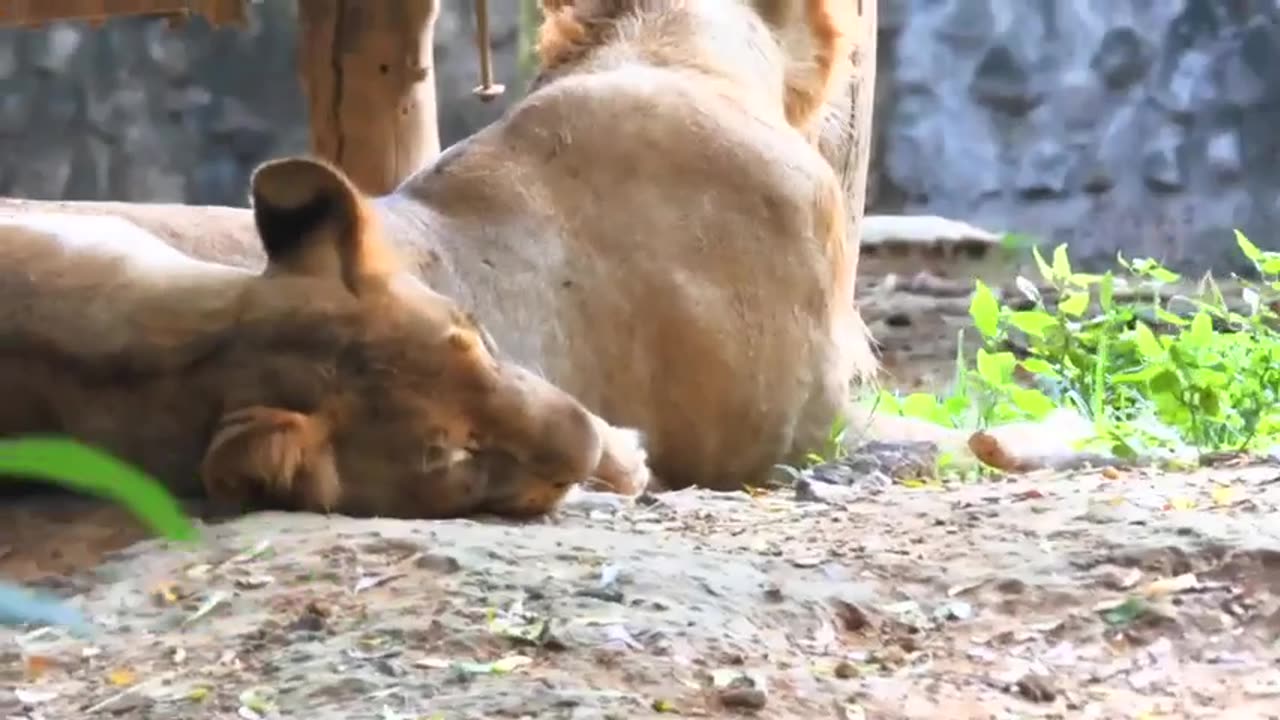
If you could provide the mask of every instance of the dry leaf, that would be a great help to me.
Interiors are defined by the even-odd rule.
[[[177,585],[171,582],[166,582],[160,584],[153,589],[152,595],[156,602],[162,605],[171,605],[177,602],[181,599],[182,595]]]
[[[122,687],[131,686],[137,682],[137,678],[135,673],[128,669],[121,668],[111,671],[107,676],[108,681],[112,686]]]
[[[1198,578],[1192,573],[1186,573],[1178,576],[1158,579],[1148,584],[1143,590],[1143,594],[1149,598],[1153,598],[1193,590],[1199,586]]]
[[[24,662],[24,674],[27,680],[36,680],[57,666],[56,661],[48,656],[36,655],[30,655],[25,657]]]
[[[1237,488],[1230,486],[1223,486],[1219,485],[1212,488],[1210,492],[1211,497],[1215,505],[1220,506],[1227,506],[1232,504],[1235,500],[1237,493]]]

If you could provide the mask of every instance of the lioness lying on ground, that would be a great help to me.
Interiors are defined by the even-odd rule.
[[[514,362],[535,369],[611,423],[641,430],[656,478],[670,488],[692,484],[728,489],[763,480],[775,463],[797,460],[822,445],[837,414],[847,405],[851,380],[875,366],[853,303],[856,245],[849,249],[841,180],[806,135],[809,123],[838,87],[849,53],[847,28],[856,5],[848,0],[545,0],[540,44],[541,71],[530,92],[499,121],[454,146],[388,196],[371,202],[390,239],[418,279],[474,311]],[[264,264],[248,211],[168,205],[10,202],[8,207],[113,216],[192,255],[251,268]],[[353,191],[338,208],[355,208],[361,200]]]
[[[261,274],[193,259],[119,219],[47,214],[0,217],[0,434],[67,433],[138,463],[183,496],[200,494],[200,481],[211,498],[248,507],[278,507],[397,517],[442,517],[481,511],[523,517],[549,511],[576,482],[598,472],[605,483],[634,493],[642,489],[648,473],[635,434],[609,427],[566,393],[514,364],[495,361],[485,335],[453,302],[399,272],[381,238],[377,216],[340,176],[321,164],[285,161],[264,165],[253,178],[253,217],[267,262]]]

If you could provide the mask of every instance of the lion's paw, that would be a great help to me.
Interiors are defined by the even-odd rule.
[[[631,496],[637,496],[644,492],[650,483],[651,476],[642,434],[635,429],[615,427],[601,422],[599,429],[604,447],[600,461],[595,471],[585,484],[588,489],[606,491]]]

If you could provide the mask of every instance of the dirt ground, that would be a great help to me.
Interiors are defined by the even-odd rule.
[[[1111,471],[948,486],[839,472],[839,465],[792,488],[757,495],[687,491],[628,502],[606,495],[583,495],[555,517],[524,525],[478,520],[415,522],[264,513],[205,527],[202,545],[183,548],[152,540],[123,549],[98,568],[58,584],[101,628],[88,640],[51,630],[0,630],[0,717],[251,718],[376,719],[734,717],[805,718],[1280,718],[1280,522],[1280,466],[1211,468],[1185,475]]]
[[[182,547],[151,539],[120,511],[60,498],[35,506],[0,500],[0,576],[40,584],[70,598],[99,628],[86,639],[53,629],[0,629],[0,719],[91,718],[385,720],[702,717],[882,719],[1153,718],[1280,718],[1280,464],[1221,466],[1184,474],[1104,470],[947,485],[921,480],[908,463],[878,465],[859,458],[818,468],[790,486],[759,494],[686,491],[629,501],[606,495],[581,495],[555,516],[523,525],[492,520],[402,521],[265,513],[205,526],[202,544]],[[868,292],[862,309],[882,345],[888,385],[937,388],[951,373],[957,329],[968,322],[964,296],[936,284]]]

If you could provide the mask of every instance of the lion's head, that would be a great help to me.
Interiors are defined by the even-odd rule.
[[[740,75],[739,81],[760,87],[780,98],[787,121],[799,128],[806,128],[848,79],[857,5],[853,0],[541,0],[544,19],[537,39],[541,73],[535,85],[593,62],[607,64],[619,55],[619,49],[628,45],[654,62],[705,70],[714,75]]]
[[[487,333],[455,303],[397,269],[366,200],[337,169],[314,159],[295,158],[262,165],[251,180],[254,217],[269,262],[263,274],[252,279],[242,298],[239,319],[216,362],[226,394],[224,408],[201,467],[211,497],[243,504],[292,507],[366,515],[427,517],[486,511],[509,515],[532,515],[552,508],[575,482],[588,478],[601,459],[602,443],[596,419],[569,395],[522,368],[498,360]]]

